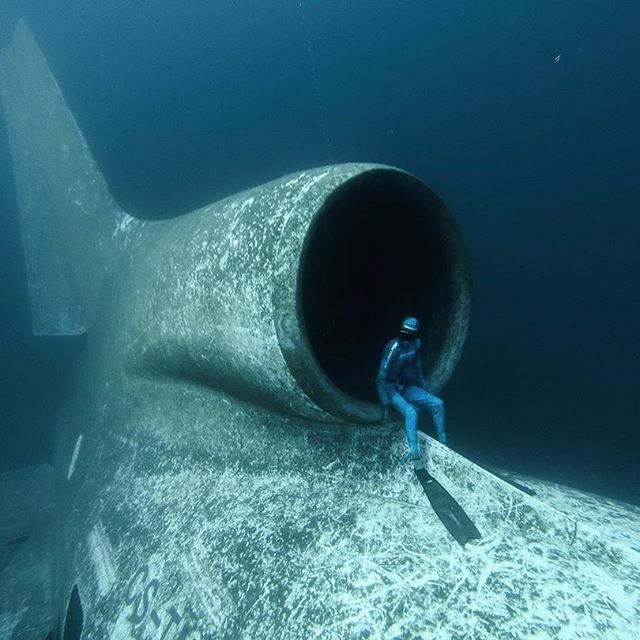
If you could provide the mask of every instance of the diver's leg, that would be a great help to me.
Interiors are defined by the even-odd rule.
[[[419,455],[419,449],[417,433],[417,410],[408,402],[407,402],[399,392],[394,392],[391,398],[393,406],[404,416],[406,436],[411,453],[415,455]]]
[[[404,392],[404,398],[420,408],[424,407],[428,409],[433,419],[438,439],[441,443],[446,445],[447,441],[445,426],[445,416],[444,403],[440,398],[420,387],[414,386],[410,386]]]

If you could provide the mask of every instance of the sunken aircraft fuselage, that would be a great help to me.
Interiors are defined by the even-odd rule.
[[[346,638],[628,638],[627,630],[638,630],[640,570],[638,539],[623,533],[640,527],[638,512],[583,496],[585,503],[610,515],[608,528],[577,517],[566,492],[544,488],[533,498],[422,434],[433,475],[456,497],[482,535],[461,547],[436,518],[411,467],[401,461],[406,446],[397,420],[382,423],[374,382],[379,353],[406,313],[420,316],[428,327],[425,367],[433,390],[441,389],[451,374],[465,342],[470,302],[469,267],[459,231],[448,209],[418,178],[393,167],[358,163],[329,166],[292,174],[169,221],[142,221],[122,211],[114,201],[29,30],[22,22],[0,60],[0,82],[22,225],[34,332],[46,335],[88,335],[77,368],[75,393],[60,413],[55,468],[55,526],[51,541],[50,626],[71,639]],[[12,618],[11,638],[38,638],[42,630],[26,606]]]

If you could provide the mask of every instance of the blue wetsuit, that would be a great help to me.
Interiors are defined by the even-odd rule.
[[[406,434],[411,454],[419,454],[417,434],[417,411],[424,407],[431,412],[439,441],[446,445],[444,405],[442,400],[426,390],[428,386],[423,370],[420,355],[421,342],[419,338],[408,339],[394,338],[387,343],[383,352],[376,382],[380,398],[385,407],[391,404],[404,416]]]

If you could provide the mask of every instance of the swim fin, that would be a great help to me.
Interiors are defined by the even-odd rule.
[[[464,545],[468,540],[481,538],[481,534],[469,517],[453,497],[424,468],[416,468],[414,471],[424,490],[434,511],[445,527],[452,536],[460,545]]]

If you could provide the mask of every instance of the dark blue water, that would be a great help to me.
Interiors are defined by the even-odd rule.
[[[640,323],[640,162],[640,45],[637,39],[640,5],[636,0],[495,1],[355,0],[296,1],[230,0],[175,2],[5,0],[0,11],[0,38],[5,43],[15,17],[27,18],[117,199],[131,213],[145,217],[169,217],[288,172],[328,163],[357,160],[391,163],[416,173],[446,201],[459,221],[471,255],[475,292],[471,335],[462,362],[443,396],[447,404],[451,444],[468,456],[640,503],[639,455]],[[71,386],[71,366],[78,343],[32,338],[5,125],[0,126],[1,372],[2,468],[49,459],[56,408]]]

